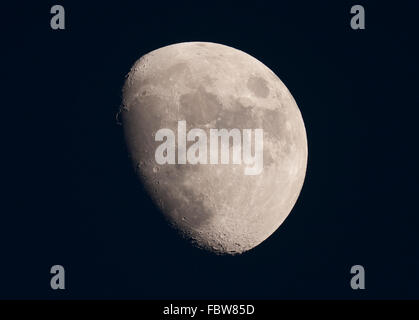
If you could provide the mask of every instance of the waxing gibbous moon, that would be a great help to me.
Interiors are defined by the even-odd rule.
[[[300,193],[305,177],[308,152],[305,126],[297,104],[284,84],[271,70],[258,60],[242,51],[220,44],[204,42],[187,42],[162,47],[143,56],[135,63],[128,74],[123,90],[123,101],[120,113],[129,154],[139,178],[155,203],[173,226],[195,245],[220,254],[238,254],[254,248],[270,236],[284,221],[292,209]],[[155,157],[156,148],[163,142],[155,140],[156,131],[165,127],[176,133],[178,129],[178,121],[186,121],[187,129],[200,128],[207,132],[211,129],[263,129],[263,171],[256,175],[244,175],[244,164],[157,164]]]

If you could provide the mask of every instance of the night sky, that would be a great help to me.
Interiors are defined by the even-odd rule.
[[[71,0],[3,6],[2,28],[5,94],[3,119],[5,191],[1,218],[0,298],[60,299],[81,298],[144,299],[163,298],[336,299],[419,298],[418,210],[416,206],[418,185],[417,164],[418,50],[417,3],[405,1],[390,4],[361,1],[260,1],[217,4],[212,2],[157,2],[127,1],[75,3]],[[291,92],[301,111],[306,127],[309,152],[306,180],[294,209],[277,231],[259,246],[239,256],[218,256],[192,247],[171,229],[149,199],[138,182],[128,159],[121,126],[117,125],[115,115],[121,103],[121,89],[131,65],[143,55],[162,46],[185,41],[210,41],[232,46],[255,57],[275,72]],[[66,271],[66,290],[51,290],[49,270],[55,264],[63,265]],[[62,4],[66,11],[66,30],[50,29],[50,7],[55,4]],[[362,3],[366,14],[366,30],[351,30],[350,7]],[[365,267],[366,290],[352,290],[350,268],[357,263]]]

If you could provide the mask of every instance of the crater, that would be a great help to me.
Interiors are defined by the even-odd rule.
[[[189,228],[194,230],[198,229],[207,223],[214,216],[214,212],[206,206],[204,195],[199,193],[192,189],[186,188],[179,188],[176,193],[170,194],[167,203],[167,207],[170,218],[181,231],[187,231]]]

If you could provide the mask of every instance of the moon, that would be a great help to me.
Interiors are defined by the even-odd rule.
[[[228,46],[207,42],[185,42],[162,47],[143,56],[135,63],[126,77],[119,117],[122,122],[128,152],[138,177],[155,203],[170,223],[187,239],[197,246],[218,254],[239,254],[256,247],[276,231],[290,213],[298,198],[305,178],[308,153],[306,131],[301,113],[292,95],[280,79],[266,66],[258,60],[244,52]],[[263,129],[263,171],[257,175],[243,175],[244,164],[156,164],[155,151],[161,142],[155,140],[156,132],[163,127],[177,132],[178,121],[186,121],[187,129],[200,128],[207,132],[211,129]]]

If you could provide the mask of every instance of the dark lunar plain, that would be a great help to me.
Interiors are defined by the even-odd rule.
[[[342,299],[419,298],[419,257],[417,193],[418,49],[418,2],[404,1],[395,3],[356,1],[276,1],[218,5],[211,2],[174,2],[149,4],[140,1],[120,2],[100,2],[46,1],[3,5],[1,22],[3,63],[3,139],[3,181],[6,185],[1,213],[0,298],[57,299],[111,298],[115,299],[190,298]],[[130,68],[139,57],[162,46],[184,41],[206,41],[224,44],[244,51],[264,63],[283,81],[295,99],[304,119],[309,148],[307,173],[300,196],[290,215],[274,234],[256,248],[237,256],[218,256],[192,247],[171,230],[138,183],[128,158],[121,127],[116,124],[115,115],[121,103],[121,90]],[[66,291],[52,291],[49,286],[51,265],[62,264],[66,271]],[[66,31],[53,31],[50,27],[50,7],[59,3],[66,8]],[[350,7],[356,4],[364,5],[366,12],[366,30],[355,31],[350,28]],[[352,290],[350,268],[356,264],[364,265],[366,272],[366,290]]]

